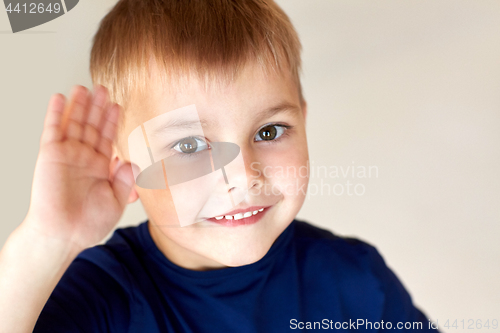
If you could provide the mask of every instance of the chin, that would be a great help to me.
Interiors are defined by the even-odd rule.
[[[248,265],[254,263],[258,261],[264,257],[268,251],[270,247],[266,248],[262,248],[258,250],[254,249],[250,251],[245,251],[245,253],[231,253],[218,260],[217,261],[226,266],[233,267]]]

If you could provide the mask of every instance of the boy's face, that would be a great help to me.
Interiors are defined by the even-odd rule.
[[[150,84],[148,96],[133,96],[125,117],[123,129],[119,134],[121,142],[127,145],[127,138],[131,131],[147,121],[168,111],[194,104],[201,122],[206,142],[230,142],[239,146],[245,167],[241,169],[241,179],[247,179],[242,186],[246,194],[243,200],[231,209],[222,211],[216,207],[194,207],[197,203],[188,195],[180,200],[188,206],[192,204],[195,211],[218,212],[213,216],[197,216],[202,221],[182,227],[171,225],[178,219],[170,190],[156,190],[140,188],[136,185],[134,190],[140,198],[150,221],[150,232],[156,244],[169,259],[180,266],[191,269],[200,270],[225,266],[239,266],[252,263],[262,258],[276,239],[295,217],[304,202],[308,180],[307,167],[308,154],[305,127],[306,106],[300,104],[297,87],[291,79],[275,75],[267,76],[253,64],[248,64],[235,81],[224,87],[206,91],[197,79],[190,79],[181,84],[172,84],[166,90],[155,84]],[[245,212],[260,208],[264,210],[246,219],[230,220],[214,218],[241,208]],[[189,148],[176,146],[176,154],[190,154]],[[129,161],[128,147],[121,146],[119,150],[126,155],[121,157]],[[189,138],[182,143],[203,145],[200,141],[194,142]],[[208,200],[205,205],[217,205]],[[229,187],[224,191],[233,191]]]

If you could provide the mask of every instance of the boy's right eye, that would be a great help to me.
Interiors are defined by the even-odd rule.
[[[183,139],[182,139],[176,143],[173,147],[173,149],[181,153],[186,154],[191,154],[199,152],[209,148],[208,144],[205,141],[195,137],[188,137]]]

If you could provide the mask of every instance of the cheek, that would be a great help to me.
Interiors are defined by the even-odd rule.
[[[272,153],[268,154],[262,162],[263,167],[263,173],[266,183],[271,186],[275,193],[279,191],[285,198],[302,201],[306,191],[309,178],[307,144],[302,144],[287,145],[289,149],[281,149]]]

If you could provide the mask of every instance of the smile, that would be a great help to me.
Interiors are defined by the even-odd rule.
[[[264,210],[264,208],[259,208],[261,209],[251,211],[243,212],[238,213],[233,215],[228,215],[216,216],[215,218],[216,220],[220,220],[224,218],[228,220],[233,220],[231,219],[237,220],[249,217],[255,215]]]

